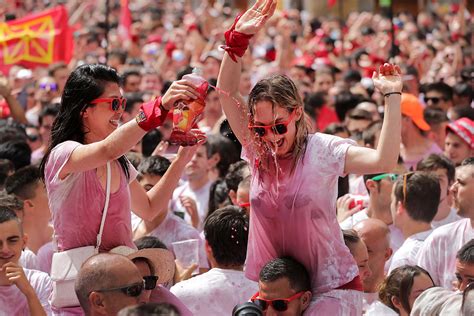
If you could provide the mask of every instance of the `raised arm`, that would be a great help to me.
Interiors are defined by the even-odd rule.
[[[19,123],[28,124],[25,114],[25,112],[15,97],[12,93],[11,88],[8,82],[7,78],[0,75],[0,95],[4,97],[6,102],[10,109],[11,117]]]
[[[234,133],[242,145],[245,144],[250,140],[250,134],[248,130],[248,111],[242,97],[239,93],[239,85],[242,68],[242,57],[248,44],[249,38],[260,30],[268,19],[274,13],[276,6],[276,0],[257,0],[255,4],[240,17],[240,18],[226,34],[226,52],[222,62],[218,79],[217,87],[225,92],[219,94],[221,103],[225,114]]]
[[[384,95],[385,107],[385,113],[379,142],[376,150],[364,147],[352,146],[347,151],[345,163],[345,173],[365,174],[369,174],[392,171],[396,166],[400,150],[401,128],[401,111],[400,107],[401,101],[402,81],[400,67],[388,64],[385,64],[380,67],[379,73],[374,73],[373,79],[375,87]]]

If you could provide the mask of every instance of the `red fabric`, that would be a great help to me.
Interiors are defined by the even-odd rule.
[[[325,105],[323,105],[323,106],[320,110],[317,116],[316,123],[316,127],[319,131],[323,131],[326,127],[332,123],[336,123],[340,122],[335,111],[331,108]]]
[[[5,100],[1,100],[3,101],[0,101],[0,119],[5,119],[9,117],[11,113],[10,110],[10,109],[6,101]]]
[[[348,290],[363,291],[363,287],[362,282],[359,275],[358,275],[351,281],[337,288],[337,289]]]
[[[160,108],[161,102],[161,97],[158,98],[142,104],[136,118],[138,125],[147,132],[161,125],[166,119],[169,111],[164,111]]]
[[[166,55],[170,58],[172,57],[172,54],[173,52],[176,48],[176,46],[174,42],[170,41],[166,43],[165,48]]]
[[[332,7],[336,4],[337,0],[336,0],[327,0],[327,4],[330,9]]]
[[[73,51],[73,37],[71,28],[68,25],[68,15],[64,6],[57,6],[57,7],[38,13],[32,14],[16,20],[6,23],[0,23],[0,28],[3,29],[0,36],[0,43],[2,47],[0,51],[0,71],[6,74],[13,65],[20,65],[26,68],[32,69],[39,66],[47,67],[50,64],[59,61],[63,61],[67,63],[71,60]]]
[[[132,39],[131,30],[132,20],[130,11],[129,6],[129,0],[120,0],[120,4],[121,8],[118,29],[118,33],[122,41],[131,41]]]
[[[248,47],[250,38],[254,35],[245,34],[235,31],[235,27],[237,23],[241,16],[239,15],[232,26],[229,30],[225,32],[225,37],[226,45],[224,49],[229,55],[234,62],[238,62],[235,56],[242,57],[245,53]]]

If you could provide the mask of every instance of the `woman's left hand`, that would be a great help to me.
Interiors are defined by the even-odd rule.
[[[403,84],[400,67],[396,65],[386,63],[381,65],[378,72],[375,71],[372,77],[375,87],[384,95],[388,93],[395,92],[402,92]]]

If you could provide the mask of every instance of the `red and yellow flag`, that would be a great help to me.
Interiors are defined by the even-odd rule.
[[[47,66],[54,62],[60,61],[69,62],[73,53],[73,41],[72,32],[68,25],[68,17],[66,9],[61,5],[52,9],[44,11],[40,13],[29,15],[23,18],[5,23],[0,23],[0,71],[6,73],[12,65],[21,65],[30,69],[40,66]]]

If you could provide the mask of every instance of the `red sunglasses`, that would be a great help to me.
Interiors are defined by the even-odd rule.
[[[250,202],[246,202],[248,203],[241,203],[240,202],[239,207],[244,208],[250,207]]]
[[[286,121],[277,123],[270,125],[253,125],[249,124],[248,127],[249,129],[260,137],[262,137],[266,134],[268,130],[272,130],[274,134],[281,135],[286,134],[288,130],[287,126],[293,119],[296,113],[295,109],[290,115]]]
[[[260,298],[258,298],[259,294],[259,292],[255,293],[253,297],[251,299],[252,302],[257,305],[264,311],[271,305],[275,311],[285,311],[288,309],[288,305],[290,302],[299,298],[306,292],[302,291],[297,293],[289,298],[285,299],[280,299],[268,300]]]
[[[112,111],[116,111],[120,108],[123,110],[125,110],[127,99],[122,97],[116,97],[114,98],[99,98],[94,100],[90,102],[90,104],[107,103],[109,103],[110,106]]]

